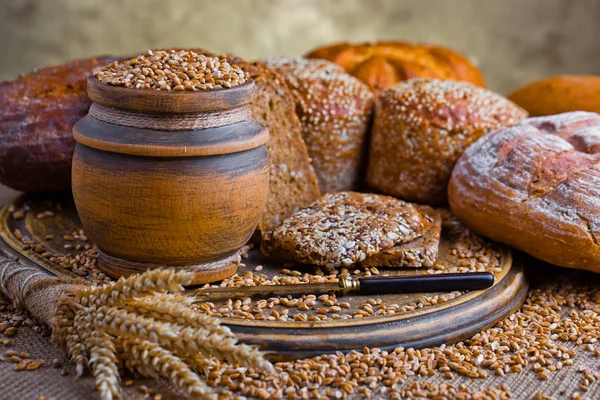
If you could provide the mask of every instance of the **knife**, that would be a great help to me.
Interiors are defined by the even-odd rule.
[[[463,290],[478,290],[491,287],[494,283],[494,274],[487,272],[476,272],[472,273],[457,273],[426,275],[396,276],[381,276],[352,279],[344,277],[339,278],[337,282],[284,285],[268,285],[233,287],[225,287],[198,289],[193,295],[200,296],[208,296],[219,293],[240,294],[265,293],[322,293],[334,291],[344,294],[355,293],[363,295],[432,292]]]

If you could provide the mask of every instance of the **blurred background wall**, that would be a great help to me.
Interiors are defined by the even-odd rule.
[[[135,54],[148,48],[167,47],[200,47],[217,52],[228,52],[252,59],[273,55],[300,55],[314,47],[332,41],[370,41],[380,39],[398,39],[446,45],[470,56],[482,69],[490,88],[504,94],[533,80],[557,73],[600,73],[600,1],[596,0],[19,0],[0,0],[0,80],[12,79],[36,67],[59,63],[76,58],[105,54]]]
[[[600,1],[596,0],[0,0],[0,79],[10,79],[35,67],[62,62],[74,58],[103,54],[132,54],[154,47],[201,47],[217,52],[229,52],[248,58],[258,58],[270,55],[300,55],[318,45],[333,41],[367,41],[379,39],[399,39],[447,45],[472,57],[482,69],[491,89],[504,93],[537,78],[558,73],[600,73],[600,50],[597,39],[600,35]]]

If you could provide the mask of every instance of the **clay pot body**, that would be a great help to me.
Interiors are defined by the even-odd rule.
[[[89,78],[88,92],[93,104],[88,115],[75,124],[73,131],[77,143],[73,159],[72,184],[75,203],[87,236],[100,248],[99,265],[104,272],[115,277],[161,266],[190,269],[196,273],[194,283],[212,282],[234,274],[236,253],[250,238],[266,205],[268,190],[268,159],[264,144],[268,138],[267,129],[252,118],[249,106],[255,85],[251,82],[230,89],[196,92],[163,92],[112,87]]]

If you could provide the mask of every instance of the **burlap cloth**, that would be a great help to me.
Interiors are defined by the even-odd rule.
[[[61,368],[54,368],[49,365],[53,359],[63,359],[64,355],[60,350],[54,348],[50,338],[41,336],[29,328],[20,327],[11,347],[0,346],[2,353],[9,349],[28,352],[31,359],[44,359],[48,364],[36,371],[15,372],[15,364],[8,361],[0,362],[0,399],[38,399],[42,396],[60,399],[79,399],[98,398],[93,390],[95,380],[89,375],[76,379],[73,367],[68,376],[60,376]],[[580,346],[564,343],[569,348],[574,349],[577,353],[572,366],[550,374],[548,380],[542,382],[529,365],[520,373],[511,373],[501,377],[491,374],[485,379],[474,379],[458,376],[449,381],[439,374],[429,378],[415,378],[411,381],[428,382],[435,384],[450,383],[456,386],[463,384],[475,392],[505,384],[508,388],[513,399],[532,399],[539,393],[555,399],[570,398],[578,391],[584,399],[600,399],[600,382],[593,383],[585,394],[579,388],[584,378],[581,371],[587,368],[594,372],[600,371],[600,358],[595,357]],[[144,395],[137,390],[140,384],[155,388],[167,398],[183,398],[163,382],[137,379],[133,385],[124,389],[124,399],[141,399]],[[561,270],[553,268],[550,273],[561,273]],[[374,393],[373,398],[382,398],[381,394]],[[361,394],[356,394],[354,398],[362,398]],[[123,377],[124,382],[133,377]]]
[[[508,374],[503,377],[491,376],[486,379],[472,379],[458,376],[449,382],[439,374],[430,378],[413,379],[436,384],[451,383],[457,386],[463,384],[477,390],[507,384],[513,399],[531,399],[538,393],[557,399],[568,398],[575,392],[581,393],[585,399],[600,399],[600,384],[596,383],[591,386],[589,392],[583,393],[577,389],[583,380],[582,373],[577,371],[581,368],[588,368],[596,372],[600,366],[600,360],[584,351],[579,351],[573,366],[551,374],[549,380],[541,381],[530,367],[517,374]],[[15,364],[3,361],[0,365],[0,400],[39,399],[39,396],[54,397],[58,400],[65,399],[79,399],[98,398],[94,391],[94,380],[90,375],[76,379],[73,367],[70,374],[64,377],[60,373],[61,369],[45,366],[36,371],[18,372],[14,370]],[[54,348],[49,338],[43,338],[29,329],[21,328],[11,348],[29,353],[31,358],[43,359],[49,363],[54,359],[63,357],[62,352]],[[124,389],[124,399],[136,399],[144,396],[136,390],[139,385],[154,387],[161,393],[167,393],[170,389],[167,385],[147,380],[137,379],[134,386]],[[175,398],[180,397],[173,393],[170,397]]]

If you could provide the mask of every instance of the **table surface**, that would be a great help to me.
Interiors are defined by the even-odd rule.
[[[58,399],[88,399],[93,390],[95,380],[88,373],[82,378],[76,378],[74,368],[70,368],[69,376],[60,376],[61,369],[49,366],[53,359],[62,359],[64,356],[61,350],[54,348],[50,338],[41,336],[28,328],[20,328],[10,347],[0,346],[3,353],[10,349],[27,352],[32,359],[44,359],[47,365],[36,371],[15,372],[15,364],[8,362],[0,362],[0,375],[2,379],[0,386],[0,399],[7,400],[20,399],[24,400],[54,397]],[[577,346],[566,344],[567,347],[575,349],[578,353],[573,366],[551,374],[548,380],[540,381],[530,365],[520,373],[513,373],[500,377],[492,376],[486,379],[472,379],[460,376],[448,381],[440,373],[432,377],[410,379],[406,384],[415,381],[437,385],[450,383],[456,386],[463,384],[468,386],[474,393],[505,384],[515,399],[533,399],[537,393],[541,393],[554,399],[570,398],[576,392],[581,393],[585,399],[600,399],[600,383],[595,383],[590,387],[590,391],[585,394],[578,389],[583,380],[583,374],[577,370],[581,368],[588,368],[593,371],[600,371],[600,360]],[[155,382],[148,380],[136,380],[134,385],[125,389],[123,399],[138,399],[141,395],[137,388],[141,385],[156,387],[159,393],[168,393],[171,389],[163,382]],[[164,397],[185,398],[181,394]],[[362,398],[357,393],[356,398]],[[0,317],[6,313],[0,313]]]
[[[28,353],[30,359],[43,359],[47,364],[36,371],[15,371],[15,364],[9,361],[0,362],[0,400],[26,399],[38,399],[42,396],[59,399],[88,399],[93,392],[94,380],[89,373],[78,379],[72,366],[67,376],[61,376],[61,368],[54,368],[50,365],[53,359],[60,359],[67,365],[62,350],[55,348],[50,338],[39,335],[30,328],[20,327],[10,346],[0,345],[0,356],[9,350]],[[588,391],[584,393],[579,388],[584,379],[582,371],[587,368],[594,373],[600,371],[600,358],[594,356],[582,346],[566,341],[564,346],[577,352],[573,365],[549,374],[549,379],[544,381],[540,380],[530,364],[521,373],[510,373],[503,376],[497,376],[492,373],[485,379],[473,379],[455,374],[455,378],[448,380],[439,373],[431,377],[412,377],[398,387],[402,388],[416,381],[435,389],[447,383],[456,386],[465,385],[472,396],[480,394],[487,398],[485,391],[505,384],[514,399],[530,399],[541,394],[553,399],[572,398],[578,392],[585,399],[600,399],[600,383],[596,382],[591,384]],[[542,284],[534,277],[543,275],[551,278],[556,284],[556,290],[560,290],[560,284],[568,285],[574,282],[574,276],[582,282],[594,285],[600,290],[600,275],[583,272],[575,272],[550,266],[534,267],[526,265],[534,279],[531,287],[530,293]],[[186,398],[175,391],[166,382],[136,379],[132,386],[124,388],[123,399],[134,399],[144,396],[138,389],[140,385],[154,388],[166,398]],[[381,384],[372,392],[373,398],[386,398],[385,388]],[[10,318],[12,311],[0,311],[0,321]],[[564,306],[561,310],[561,316],[567,318],[572,308]],[[356,390],[350,398],[364,398]],[[123,382],[134,378],[125,376]]]

